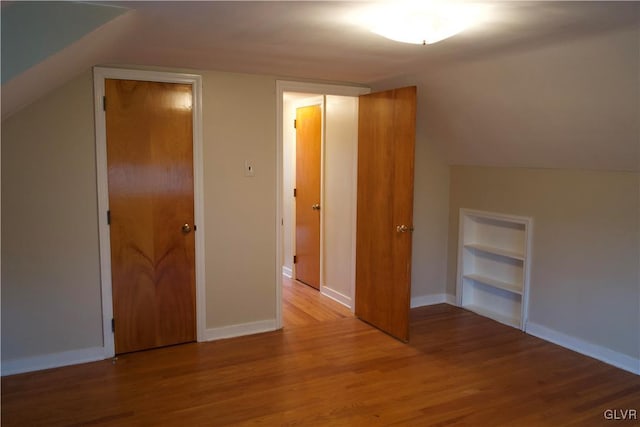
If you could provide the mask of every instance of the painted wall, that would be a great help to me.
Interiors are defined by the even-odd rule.
[[[101,307],[99,273],[98,235],[93,106],[92,73],[87,71],[80,76],[2,123],[2,288],[1,292],[2,334],[2,361],[51,353],[102,346]]]
[[[323,256],[324,265],[322,291],[352,308],[355,278],[355,215],[356,205],[358,125],[358,97],[353,97],[328,95],[326,99],[326,117],[324,159],[324,201],[322,213],[324,219]]]
[[[2,122],[2,361],[102,346],[99,270],[92,74],[88,71]],[[203,72],[203,105],[206,281],[207,329],[268,320],[275,321],[275,150],[275,81],[274,77],[211,72]],[[256,177],[245,178],[243,172],[245,159],[253,160]]]
[[[203,72],[203,99],[204,177],[206,232],[205,244],[207,296],[207,328],[212,328],[275,319],[275,306],[276,188],[275,152],[276,148],[276,115],[275,78],[266,76],[210,72]],[[244,160],[252,160],[256,177],[244,177]]]
[[[638,260],[640,256],[640,201],[639,194],[640,174],[632,172],[621,172],[454,166],[451,170],[448,272],[447,291],[455,294],[459,208],[467,208],[534,217],[530,287],[529,322],[637,358],[640,346],[639,336],[640,312]]]

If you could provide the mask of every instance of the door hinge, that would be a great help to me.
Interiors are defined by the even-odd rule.
[[[102,97],[103,105],[103,111],[107,112],[106,111],[106,96],[104,96]]]
[[[107,213],[107,224],[110,225],[111,223],[111,217],[110,210],[108,210]]]
[[[115,320],[116,319],[112,318],[111,323],[111,327],[113,334],[115,331]]]
[[[294,123],[293,125],[294,129],[297,129],[297,121],[298,120],[294,119]]]
[[[297,190],[295,187],[293,190],[293,197],[297,197]]]
[[[296,264],[297,262],[297,257],[295,254],[293,257],[293,263]]]

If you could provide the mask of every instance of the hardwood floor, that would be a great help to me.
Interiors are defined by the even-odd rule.
[[[308,326],[314,323],[325,321],[342,319],[353,316],[352,312],[346,307],[323,295],[319,292],[311,287],[291,279],[283,277],[283,327],[286,328],[302,326]]]
[[[388,425],[427,426],[556,426],[637,425],[637,421],[606,421],[603,415],[606,409],[640,409],[640,377],[554,345],[466,311],[443,304],[411,310],[411,342],[407,346],[354,318],[349,311],[304,285],[287,281],[282,292],[289,298],[285,305],[285,330],[207,343],[195,343],[120,356],[114,365],[110,360],[2,378],[2,426],[111,425],[115,426],[138,425],[222,426],[237,425],[287,426],[365,426]]]

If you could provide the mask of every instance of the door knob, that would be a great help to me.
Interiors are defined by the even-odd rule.
[[[318,204],[314,204],[313,206],[312,204],[312,209],[315,210],[320,210],[320,205]]]
[[[413,231],[413,227],[407,227],[409,226],[402,224],[404,225],[398,225],[396,228],[397,232],[400,233],[405,233],[409,231]]]
[[[181,229],[184,234],[187,234],[192,231],[192,229],[190,225],[186,223],[183,225],[182,225]]]

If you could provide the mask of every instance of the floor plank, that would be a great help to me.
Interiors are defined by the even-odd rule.
[[[196,343],[119,356],[117,362],[105,361],[12,376],[2,378],[2,426],[112,425],[303,426],[349,425],[358,426],[394,425],[423,426],[556,426],[635,425],[629,421],[604,421],[604,409],[636,409],[640,413],[640,381],[639,377],[452,306],[442,304],[412,310],[411,342],[406,345],[354,318],[349,310],[298,282],[288,281],[284,287],[285,302],[284,330],[208,343]]]

